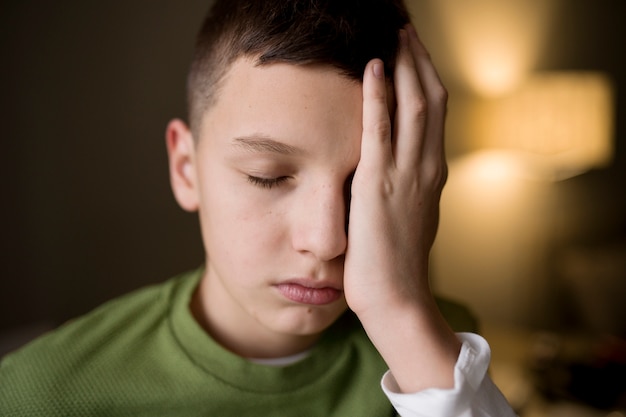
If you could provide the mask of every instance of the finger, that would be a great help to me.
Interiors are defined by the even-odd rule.
[[[422,158],[424,161],[433,160],[437,161],[445,160],[444,143],[444,131],[447,106],[447,91],[443,85],[432,61],[430,55],[420,40],[413,26],[410,25],[406,28],[409,36],[409,45],[417,71],[428,105],[428,109],[426,121],[426,129],[424,137],[424,143],[422,147]]]
[[[383,62],[379,59],[373,59],[366,65],[363,81],[363,133],[361,147],[361,158],[358,166],[369,167],[375,170],[381,169],[392,160],[391,139],[391,123],[387,103],[387,94]]]
[[[418,71],[409,43],[408,32],[402,28],[399,32],[399,48],[394,75],[395,92],[397,104],[395,119],[395,132],[396,162],[398,166],[413,170],[419,164],[425,132],[427,113],[427,99],[424,92]]]

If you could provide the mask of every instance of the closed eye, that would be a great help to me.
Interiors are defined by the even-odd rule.
[[[247,178],[249,182],[258,187],[267,189],[271,189],[282,184],[287,181],[290,177],[284,176],[273,178],[265,178],[252,176],[248,175]]]

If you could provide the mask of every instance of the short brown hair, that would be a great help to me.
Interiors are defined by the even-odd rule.
[[[258,65],[280,62],[302,65],[311,64],[323,64],[333,66],[342,74],[354,80],[361,80],[366,63],[373,58],[381,58],[385,63],[387,73],[392,75],[398,46],[398,30],[410,21],[409,15],[402,0],[217,0],[210,10],[197,36],[195,52],[188,78],[187,90],[189,119],[192,130],[197,133],[202,116],[215,99],[220,80],[238,57],[256,57]]]

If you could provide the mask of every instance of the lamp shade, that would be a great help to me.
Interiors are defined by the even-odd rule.
[[[592,168],[606,166],[611,162],[613,150],[613,102],[611,82],[604,74],[593,72],[551,72],[536,74],[508,96],[493,100],[483,105],[476,121],[478,129],[474,136],[480,148],[493,148],[519,152],[540,170],[554,177],[566,177]]]

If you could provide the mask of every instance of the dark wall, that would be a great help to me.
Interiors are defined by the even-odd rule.
[[[568,0],[563,2],[562,12],[553,27],[552,42],[545,49],[543,60],[545,69],[572,69],[604,71],[612,78],[615,89],[614,159],[611,166],[584,174],[557,184],[552,201],[552,215],[555,225],[552,245],[553,253],[547,254],[547,261],[553,270],[551,281],[553,293],[551,300],[558,327],[587,328],[596,331],[607,332],[626,337],[626,303],[626,193],[626,24],[626,3],[622,0]]]
[[[2,201],[1,210],[0,329],[38,321],[59,322],[86,311],[105,300],[148,283],[157,282],[202,263],[202,255],[196,217],[178,208],[169,189],[164,131],[170,117],[185,117],[184,84],[195,33],[209,4],[205,1],[156,1],[140,0],[103,2],[18,0],[1,3],[0,33],[0,107],[2,118]]]

